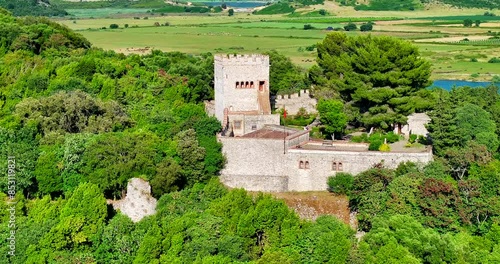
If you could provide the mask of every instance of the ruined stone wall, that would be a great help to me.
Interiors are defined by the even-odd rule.
[[[269,94],[269,56],[253,54],[251,55],[216,55],[214,59],[215,60],[214,71],[215,99],[216,103],[215,107],[216,117],[222,122],[224,108],[228,108],[231,111],[259,111],[259,105],[258,99],[260,82],[263,82],[262,92]],[[241,88],[241,81],[245,84],[253,82],[253,87],[247,87]],[[235,87],[237,82],[240,88]]]
[[[275,109],[281,109],[285,108],[288,114],[294,115],[298,112],[301,107],[304,107],[308,113],[315,113],[317,112],[316,108],[317,100],[311,97],[308,90],[301,90],[301,92],[288,95],[277,95],[275,99],[274,105]]]

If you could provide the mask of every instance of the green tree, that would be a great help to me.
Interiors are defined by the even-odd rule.
[[[357,30],[357,25],[351,22],[349,23],[345,26],[344,27],[345,31],[353,31]]]
[[[40,246],[51,248],[57,250],[66,249],[70,249],[89,243],[97,243],[103,228],[107,214],[106,200],[103,195],[101,190],[96,185],[89,183],[83,183],[76,188],[74,192],[62,208],[59,218],[59,223],[43,238]]]
[[[286,93],[294,93],[301,89],[305,89],[307,86],[305,82],[305,75],[300,69],[300,68],[293,64],[291,60],[287,57],[280,53],[274,50],[263,53],[269,56],[270,64],[270,89],[271,94]]]
[[[177,153],[180,159],[179,164],[182,168],[182,173],[188,187],[198,182],[203,182],[207,180],[211,176],[204,173],[204,166],[203,161],[206,156],[206,152],[204,148],[200,147],[198,142],[196,138],[196,133],[194,129],[190,129],[183,131],[179,132],[176,136],[177,146]]]
[[[232,8],[228,10],[228,14],[229,16],[233,16],[234,15],[234,11]]]
[[[463,22],[464,27],[471,27],[473,23],[474,22],[470,19],[465,19]]]
[[[463,141],[462,146],[467,142],[471,140],[474,140],[480,144],[486,145],[489,151],[496,151],[499,143],[496,133],[496,125],[494,121],[491,117],[491,114],[475,104],[465,104],[465,105],[457,109],[455,119],[457,129],[456,134],[457,132]]]
[[[360,123],[367,127],[378,127],[390,130],[393,124],[406,124],[406,116],[416,111],[423,111],[432,106],[431,94],[424,89],[429,85],[430,69],[430,63],[421,58],[417,48],[408,42],[389,37],[380,37],[364,36],[350,37],[343,33],[335,32],[327,35],[323,42],[317,45],[318,56],[317,61],[318,65],[311,68],[309,76],[314,86],[315,94],[319,94],[325,97],[340,97],[349,107],[352,116],[357,118],[350,122],[354,124]]]
[[[347,117],[343,110],[343,105],[341,101],[337,100],[323,100],[318,101],[317,108],[318,112],[320,116],[320,120],[323,126],[326,133],[334,139],[334,133],[342,133],[347,125]]]
[[[362,24],[360,27],[360,30],[363,31],[371,31],[373,28],[373,24],[371,23],[364,23],[366,24]]]

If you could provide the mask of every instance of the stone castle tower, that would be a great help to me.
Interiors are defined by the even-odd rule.
[[[266,124],[279,124],[279,115],[271,115],[271,109],[269,97],[269,57],[265,55],[254,54],[248,55],[232,55],[220,54],[215,56],[214,62],[215,106],[215,116],[221,123],[223,127],[223,131],[230,133],[235,136],[241,136],[254,130],[258,130]]]

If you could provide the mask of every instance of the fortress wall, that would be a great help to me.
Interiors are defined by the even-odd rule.
[[[243,188],[248,191],[254,191],[277,192],[283,192],[288,191],[288,177],[284,176],[272,176],[250,175],[221,175],[220,180],[227,186],[233,188]]]
[[[327,178],[337,173],[333,167],[333,161],[342,163],[342,171],[355,175],[366,170],[371,168],[376,164],[384,160],[384,166],[391,168],[396,168],[402,162],[411,161],[417,163],[427,163],[432,161],[432,152],[404,153],[369,151],[364,152],[344,151],[335,151],[292,149],[288,151],[288,161],[289,166],[285,167],[286,171],[283,173],[289,176],[289,180],[288,187],[289,191],[299,191],[326,190],[327,186]],[[299,161],[309,161],[309,169],[299,169]]]
[[[275,101],[275,109],[280,109],[285,108],[288,114],[293,115],[297,114],[297,113],[301,107],[304,107],[308,113],[317,113],[316,107],[317,101],[315,98],[311,98],[308,90],[303,90],[300,94],[296,93],[288,95],[277,95]]]
[[[284,168],[286,161],[286,157],[283,153],[283,139],[242,138],[224,137],[218,137],[223,146],[222,151],[227,159],[226,167],[221,171],[221,175],[251,175],[274,176],[283,176]]]

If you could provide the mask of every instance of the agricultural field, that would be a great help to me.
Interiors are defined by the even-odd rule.
[[[425,10],[412,12],[406,11],[355,11],[351,8],[337,7],[328,10],[329,15],[316,17],[306,15],[316,13],[319,7],[329,7],[327,2],[324,6],[312,6],[299,11],[293,15],[255,15],[248,12],[238,12],[233,16],[228,16],[227,13],[167,15],[140,13],[138,9],[124,10],[119,9],[119,14],[104,16],[105,12],[98,14],[93,10],[69,10],[75,16],[71,19],[63,19],[58,21],[77,31],[91,41],[95,46],[124,53],[135,53],[144,54],[156,49],[167,51],[178,51],[196,54],[208,52],[217,53],[257,53],[275,49],[289,57],[301,67],[307,68],[314,64],[316,54],[314,45],[323,39],[330,29],[343,28],[348,22],[353,22],[359,26],[369,21],[374,22],[373,31],[366,32],[354,31],[346,32],[350,34],[367,34],[392,36],[412,41],[420,48],[422,55],[433,63],[433,79],[489,80],[500,73],[500,68],[497,63],[487,63],[491,57],[500,57],[500,16],[483,16],[484,10],[475,9]],[[481,20],[480,26],[463,27],[464,19]],[[109,29],[110,24],[117,24],[119,29]],[[308,30],[303,29],[306,24],[310,26]]]

